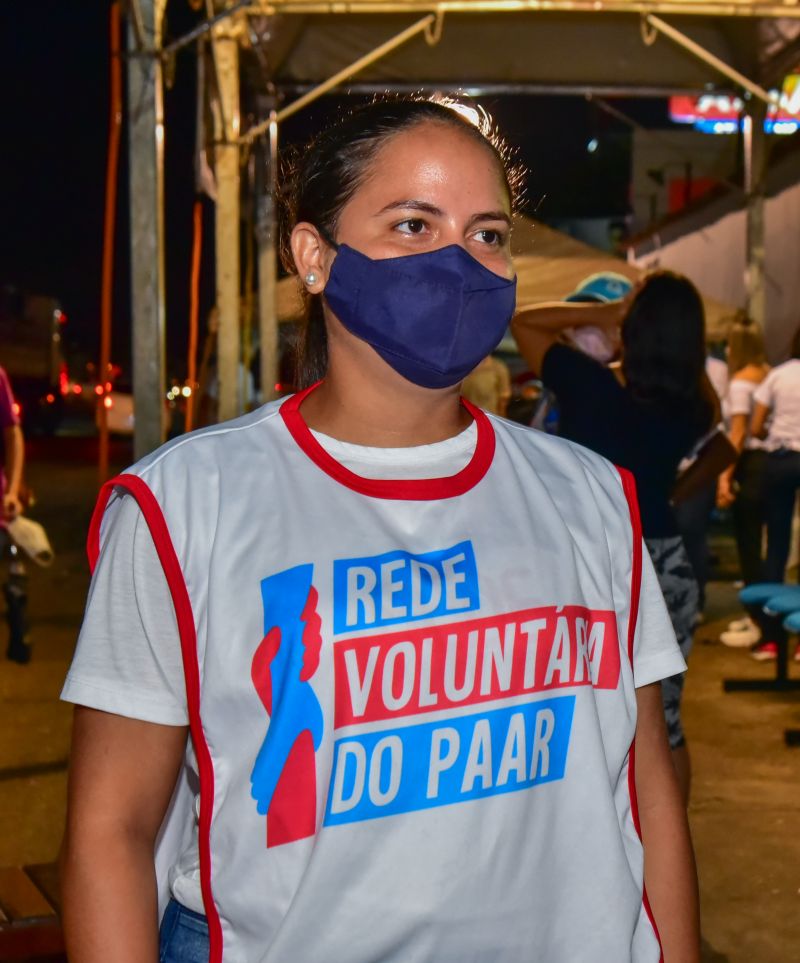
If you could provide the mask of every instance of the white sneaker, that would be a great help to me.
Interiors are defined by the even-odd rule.
[[[736,632],[752,628],[754,624],[749,616],[745,616],[740,618],[732,620],[727,627],[727,631]]]
[[[742,648],[748,648],[752,646],[761,639],[761,633],[757,626],[753,625],[750,627],[736,631],[730,631],[723,632],[720,636],[720,641],[725,645],[729,647]]]

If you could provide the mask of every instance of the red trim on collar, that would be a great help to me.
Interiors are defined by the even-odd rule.
[[[460,402],[474,418],[477,428],[477,439],[474,453],[468,464],[456,474],[438,478],[403,480],[366,478],[347,469],[332,457],[317,440],[306,424],[299,410],[304,399],[318,386],[319,382],[307,389],[289,397],[280,408],[280,413],[295,442],[316,465],[335,480],[358,493],[376,498],[400,500],[433,500],[454,497],[465,493],[481,481],[492,463],[496,444],[494,430],[485,413],[462,397]]]

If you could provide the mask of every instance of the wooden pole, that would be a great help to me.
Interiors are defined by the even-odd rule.
[[[239,370],[241,354],[240,333],[240,154],[238,142],[240,123],[239,88],[239,60],[238,41],[228,20],[212,29],[212,42],[218,92],[218,102],[214,111],[216,148],[215,153],[215,168],[217,191],[216,218],[216,281],[219,327],[217,343],[218,419],[222,421],[235,417],[242,411]]]
[[[128,118],[130,173],[131,246],[133,391],[135,416],[134,431],[134,455],[137,460],[160,445],[165,440],[165,338],[164,187],[163,169],[165,132],[164,123],[162,66],[159,52],[166,0],[135,0],[148,44],[156,52],[149,56],[137,53],[136,32],[129,26],[128,47],[132,54],[128,63]]]
[[[748,102],[746,115],[744,119],[744,133],[743,142],[745,154],[744,160],[746,203],[746,277],[747,313],[767,336],[766,293],[765,206],[766,202],[767,136],[764,130],[764,122],[766,115],[766,104],[754,99]]]
[[[111,400],[105,388],[109,380],[111,348],[115,227],[120,138],[122,122],[121,33],[120,4],[114,1],[110,9],[110,113],[106,177],[101,292],[101,323],[98,384],[102,386],[102,392],[96,396],[98,433],[98,487],[107,480],[109,472],[109,440],[106,402]]]
[[[278,150],[278,126],[276,112],[271,109],[266,152],[258,152],[264,174],[263,181],[259,178],[260,194],[258,198],[257,229],[259,285],[258,303],[259,317],[260,373],[262,400],[267,401],[277,396],[276,386],[279,376],[277,296],[278,271],[276,206]]]

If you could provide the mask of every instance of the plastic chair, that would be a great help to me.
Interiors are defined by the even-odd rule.
[[[746,585],[739,593],[739,598],[742,603],[759,622],[767,637],[778,645],[775,679],[724,679],[723,684],[724,691],[800,691],[800,680],[790,678],[788,674],[788,641],[784,618],[800,611],[800,586],[773,582]]]

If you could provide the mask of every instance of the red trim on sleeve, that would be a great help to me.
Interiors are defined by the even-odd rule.
[[[100,528],[103,514],[115,487],[123,488],[135,498],[149,529],[168,584],[174,607],[179,631],[186,688],[190,730],[198,765],[200,784],[199,847],[201,892],[209,927],[210,947],[209,963],[221,963],[223,946],[221,923],[213,898],[211,883],[210,827],[214,803],[214,770],[210,751],[202,726],[200,714],[200,677],[194,616],[183,573],[161,508],[152,491],[140,477],[130,474],[122,474],[105,483],[101,490],[90,524],[87,548],[91,570],[95,568],[100,550]]]
[[[617,467],[622,483],[623,489],[629,508],[632,533],[632,560],[630,608],[628,624],[628,655],[632,669],[634,662],[634,643],[639,607],[642,570],[642,533],[635,479],[629,471],[621,467]],[[635,736],[629,750],[628,773],[628,785],[632,817],[637,834],[642,840],[635,779]],[[643,884],[643,905],[659,944],[660,954],[659,963],[663,963],[664,959],[660,935],[653,915],[646,889]]]
[[[322,447],[306,424],[299,409],[305,398],[318,386],[320,382],[290,397],[282,405],[279,412],[295,442],[317,466],[338,482],[357,492],[371,497],[398,500],[432,500],[453,497],[463,494],[479,483],[489,469],[493,458],[496,444],[494,431],[490,421],[483,411],[462,398],[461,403],[475,420],[477,427],[477,440],[475,450],[469,463],[459,472],[451,476],[427,479],[403,480],[365,478],[349,470],[338,462]]]

